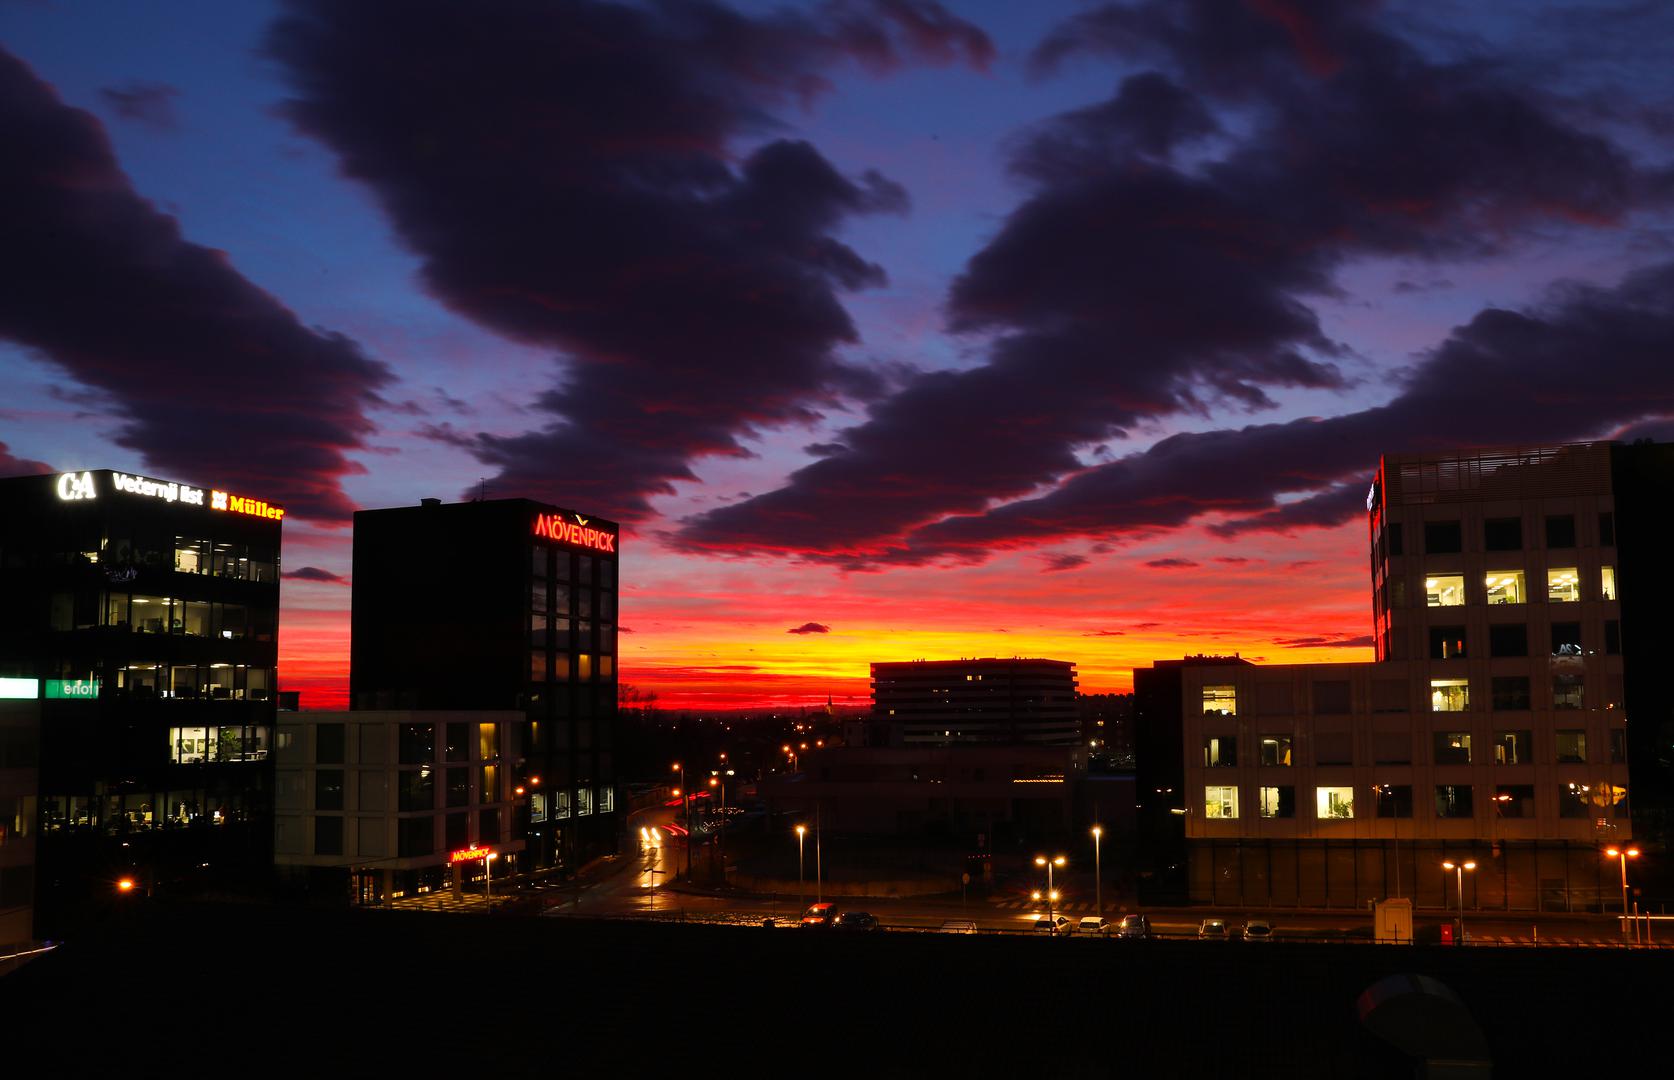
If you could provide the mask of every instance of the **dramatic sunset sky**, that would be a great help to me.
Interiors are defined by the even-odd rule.
[[[0,1],[0,473],[109,467],[244,491],[287,505],[280,679],[314,707],[341,705],[346,688],[351,511],[439,497],[528,496],[623,520],[621,678],[679,708],[865,699],[869,660],[1028,654],[1077,661],[1085,690],[1126,690],[1135,664],[1201,650],[1290,662],[1370,658],[1362,497],[1381,451],[1674,432],[1674,4],[1148,0],[1108,5],[1059,0],[835,0],[811,4],[451,0]]]

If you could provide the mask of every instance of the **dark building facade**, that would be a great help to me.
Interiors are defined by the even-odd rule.
[[[252,887],[265,884],[271,869],[271,744],[275,711],[282,508],[240,494],[108,470],[0,480],[0,677],[38,684],[33,889],[37,936],[56,937],[103,913],[122,879],[151,892]],[[25,742],[13,738],[12,759]]]
[[[526,791],[507,824],[507,838],[524,842],[522,870],[573,865],[617,850],[620,827],[613,756],[615,740],[619,528],[615,523],[540,503],[514,499],[448,504],[426,499],[420,506],[364,511],[355,514],[350,706],[355,710],[517,710],[526,720],[511,726],[498,756],[511,784]]]
[[[1181,733],[1166,769],[1185,786],[1168,811],[1184,823],[1191,899],[1218,903],[1356,907],[1383,896],[1411,896],[1421,906],[1440,906],[1448,897],[1442,862],[1469,860],[1474,872],[1451,885],[1468,906],[1507,910],[1615,910],[1622,902],[1618,868],[1602,852],[1631,841],[1645,855],[1628,870],[1636,893],[1650,905],[1668,898],[1668,821],[1674,786],[1674,711],[1653,678],[1665,661],[1673,583],[1660,548],[1674,491],[1674,446],[1591,443],[1385,456],[1367,495],[1375,663],[1185,668],[1136,674],[1143,741],[1147,722],[1164,731],[1170,708]],[[1141,742],[1141,764],[1165,747]],[[1146,691],[1166,682],[1170,697]]]
[[[873,663],[871,667],[874,718],[891,726],[891,738],[906,746],[977,744],[1032,744],[1062,746],[1082,746],[1080,714],[1077,707],[1075,666],[1072,662],[1029,658],[980,658],[972,659]]]

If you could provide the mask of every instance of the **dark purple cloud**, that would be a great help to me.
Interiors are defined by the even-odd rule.
[[[179,128],[174,109],[174,99],[180,95],[178,88],[167,84],[138,81],[132,81],[122,86],[100,88],[99,96],[111,110],[119,117],[159,131],[171,132]]]
[[[297,128],[336,150],[345,174],[370,186],[402,239],[421,257],[424,285],[451,308],[509,337],[560,350],[567,362],[559,383],[534,397],[545,426],[515,436],[467,435],[466,445],[497,472],[497,489],[555,498],[630,520],[646,514],[648,498],[693,475],[688,462],[704,455],[744,455],[740,437],[764,427],[812,419],[826,404],[882,391],[880,376],[839,362],[833,350],[857,339],[839,294],[883,283],[884,271],[835,238],[844,221],[857,215],[904,212],[907,193],[875,172],[846,177],[807,143],[774,138],[743,154],[734,144],[774,131],[773,111],[824,93],[832,66],[851,63],[881,74],[909,62],[987,64],[994,52],[985,34],[928,0],[851,0],[753,17],[711,2],[630,4],[523,0],[484,5],[412,0],[392,19],[387,5],[324,0],[294,0],[267,42],[296,92],[283,110]]]
[[[1047,555],[1044,560],[1044,565],[1041,572],[1045,573],[1069,571],[1083,567],[1089,564],[1089,558],[1083,555],[1070,553]]]
[[[51,466],[43,462],[14,456],[6,443],[0,441],[0,476],[16,476],[51,473],[55,471]]]
[[[823,634],[829,633],[831,629],[829,625],[816,622],[807,622],[799,626],[787,629],[787,633],[796,635]]]
[[[1014,144],[1011,167],[1030,192],[952,286],[946,307],[951,328],[991,339],[987,362],[968,371],[927,373],[869,408],[865,421],[840,433],[842,447],[796,471],[781,489],[688,519],[677,540],[692,549],[773,551],[852,566],[983,555],[986,545],[1180,524],[1212,510],[1238,515],[1273,512],[1275,492],[1313,492],[1411,439],[1410,429],[1351,423],[1352,440],[1332,442],[1336,427],[1299,424],[1265,436],[1223,431],[1085,469],[1077,451],[1126,434],[1145,421],[1228,406],[1255,411],[1272,405],[1271,388],[1344,389],[1346,348],[1326,336],[1311,305],[1338,292],[1337,273],[1353,259],[1457,260],[1505,252],[1544,230],[1615,225],[1637,208],[1667,202],[1668,174],[1644,170],[1608,139],[1570,125],[1542,92],[1514,83],[1488,57],[1454,61],[1423,55],[1386,29],[1367,5],[1158,1],[1091,11],[1051,38],[1037,55],[1044,70],[1080,53],[1153,66],[1124,80],[1109,101],[1044,122]],[[1276,462],[1225,457],[1263,439],[1311,446]],[[1269,525],[1288,528],[1333,514],[1332,503],[1277,514]],[[1057,482],[1065,492],[998,506]],[[1512,380],[1519,406],[1494,411],[1518,418],[1528,389]],[[1501,421],[1526,438],[1532,425]]]
[[[1143,565],[1149,568],[1160,569],[1173,569],[1196,568],[1202,564],[1190,559],[1174,557],[1166,557],[1146,561]]]
[[[1273,643],[1286,648],[1312,648],[1316,647],[1345,648],[1372,648],[1375,643],[1371,635],[1348,637],[1325,637],[1321,636],[1280,639],[1275,639]]]
[[[0,50],[0,197],[7,279],[0,291],[0,336],[28,347],[83,385],[102,391],[120,415],[114,441],[141,454],[148,466],[165,476],[228,487],[284,505],[296,516],[343,521],[353,509],[339,481],[358,468],[345,454],[361,448],[373,427],[363,414],[390,373],[342,335],[305,328],[287,308],[233,270],[223,253],[185,241],[176,222],[138,195],[118,166],[103,128],[93,115],[68,107],[21,62]]]
[[[335,584],[349,584],[348,579],[339,574],[321,568],[310,566],[304,566],[293,570],[284,572],[281,576],[286,579]]]

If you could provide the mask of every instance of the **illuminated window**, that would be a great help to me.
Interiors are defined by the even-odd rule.
[[[1465,601],[1464,577],[1459,575],[1440,575],[1425,578],[1426,606],[1433,607],[1463,606]]]
[[[1497,570],[1488,572],[1485,576],[1486,598],[1488,604],[1521,604],[1527,601],[1525,572],[1521,570]]]
[[[593,792],[591,788],[584,787],[577,790],[577,816],[588,816],[594,813]]]
[[[582,681],[590,681],[592,677],[592,655],[583,653],[577,655],[577,670],[578,678]]]
[[[1471,763],[1471,735],[1466,732],[1438,732],[1433,734],[1433,763],[1437,765],[1465,765]]]
[[[1601,598],[1608,601],[1617,600],[1614,567],[1604,565],[1601,569]]]
[[[1584,675],[1580,672],[1553,673],[1553,708],[1559,710],[1579,710],[1585,707]]]
[[[601,680],[608,680],[613,677],[614,669],[613,657],[606,655],[601,655],[598,660],[599,674]]]
[[[1474,809],[1472,789],[1470,785],[1437,785],[1434,793],[1436,816],[1440,818],[1470,818],[1474,816]]]
[[[1345,820],[1354,818],[1354,803],[1353,788],[1345,786],[1321,786],[1316,789],[1316,815],[1319,820]]]
[[[1236,786],[1207,786],[1205,790],[1205,816],[1212,819],[1236,819],[1238,815],[1238,790]]]
[[[1410,785],[1374,784],[1371,789],[1375,806],[1375,816],[1379,818],[1409,819],[1413,816],[1412,789]]]
[[[1259,789],[1260,807],[1260,817],[1265,818],[1277,818],[1286,819],[1295,817],[1294,786],[1264,786]]]
[[[1574,602],[1580,599],[1579,579],[1578,570],[1573,567],[1549,569],[1547,573],[1548,583],[1548,598],[1550,602]]]
[[[1469,707],[1469,687],[1468,680],[1460,679],[1431,679],[1430,683],[1431,701],[1431,712],[1447,712],[1466,711]]]
[[[1556,754],[1558,763],[1586,763],[1586,739],[1585,732],[1581,730],[1561,730],[1556,733]]]
[[[479,723],[478,728],[478,758],[482,760],[489,760],[499,756],[498,726],[494,723]]]
[[[1204,763],[1206,767],[1231,767],[1237,765],[1236,736],[1221,735],[1204,737]]]
[[[479,780],[477,798],[478,803],[492,803],[501,801],[498,782],[498,766],[493,764],[479,765]]]
[[[205,571],[207,560],[203,559],[200,549],[196,544],[182,546],[181,542],[177,537],[175,553],[175,568],[177,572],[190,573],[200,573]]]
[[[1496,788],[1494,799],[1495,816],[1502,818],[1532,818],[1536,816],[1534,788],[1532,785],[1501,785]]]
[[[1203,711],[1205,715],[1214,715],[1235,716],[1237,712],[1235,686],[1227,685],[1203,686],[1202,695]]]
[[[554,792],[554,809],[552,817],[556,820],[570,819],[572,812],[572,803],[570,791],[565,790]]]
[[[1530,679],[1526,676],[1493,676],[1491,682],[1492,710],[1497,711],[1519,711],[1531,709]]]
[[[1282,767],[1289,767],[1292,763],[1293,738],[1289,736],[1264,735],[1260,737],[1260,762],[1261,766]]]
[[[601,787],[598,791],[598,812],[602,814],[613,812],[614,806],[614,789],[610,787]]]

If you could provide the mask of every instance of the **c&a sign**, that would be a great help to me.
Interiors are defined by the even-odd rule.
[[[616,534],[590,526],[587,519],[578,514],[536,514],[533,532],[535,536],[570,544],[605,553],[616,554]]]

